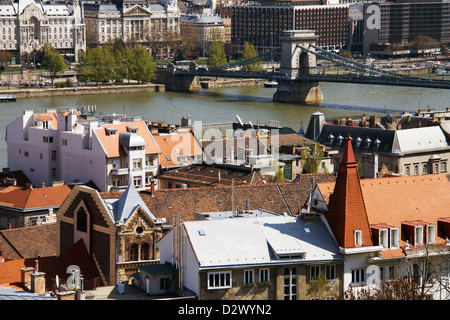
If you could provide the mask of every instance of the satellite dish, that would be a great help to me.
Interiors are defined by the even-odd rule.
[[[254,127],[251,121],[249,119],[249,122],[248,122],[251,128],[254,129]]]
[[[243,126],[243,123],[241,119],[237,114],[236,117],[236,118],[240,125],[241,126]]]

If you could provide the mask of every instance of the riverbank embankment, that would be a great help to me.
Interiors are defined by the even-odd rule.
[[[94,94],[116,94],[125,93],[148,92],[158,92],[165,91],[165,86],[162,84],[152,84],[142,84],[120,85],[82,86],[58,88],[51,87],[33,88],[20,88],[8,89],[6,88],[0,91],[2,93],[16,96],[16,98],[32,98],[36,97],[59,96],[91,95]]]

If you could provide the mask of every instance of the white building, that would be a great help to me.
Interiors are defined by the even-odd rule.
[[[123,115],[106,116],[99,118],[88,116],[83,116],[75,109],[69,109],[64,111],[48,110],[42,113],[33,113],[33,111],[24,111],[23,115],[8,125],[6,131],[6,137],[8,157],[8,165],[11,170],[22,170],[35,186],[40,187],[43,183],[48,186],[54,181],[74,182],[87,183],[91,181],[102,191],[109,191],[125,189],[131,183],[139,190],[151,187],[151,180],[158,172],[160,150],[147,127],[146,123],[139,119],[128,119]]]
[[[197,296],[199,300],[221,299],[234,300],[252,299],[263,300],[295,300],[317,298],[318,292],[312,289],[320,274],[326,275],[330,285],[329,298],[337,296],[341,281],[342,257],[339,253],[337,245],[321,220],[307,221],[300,217],[271,214],[266,212],[252,216],[237,216],[197,221],[185,221],[167,233],[157,244],[160,251],[160,264],[165,265],[166,277],[170,266],[177,269],[178,288],[182,288],[190,294]]]
[[[116,38],[120,39],[126,42],[131,41],[147,46],[151,43],[157,41],[162,42],[167,41],[167,37],[171,35],[179,35],[180,30],[179,27],[180,11],[177,5],[177,2],[172,0],[168,1],[163,0],[158,3],[123,1],[125,2],[116,4],[110,3],[85,3],[84,6],[86,22],[88,43],[98,45],[100,45]]]
[[[53,47],[68,60],[77,61],[80,50],[85,50],[86,46],[85,27],[82,7],[77,0],[71,1],[66,4],[46,2],[41,2],[33,0],[18,0],[17,2],[5,3],[0,3],[0,50],[4,50],[10,52],[15,59],[20,59],[25,53],[32,54],[34,50],[39,50],[44,44],[48,43]]]

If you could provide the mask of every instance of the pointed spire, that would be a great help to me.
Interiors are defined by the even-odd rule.
[[[358,166],[356,162],[349,134],[346,139],[344,153],[340,164],[333,194],[330,197],[329,213],[327,218],[340,247],[349,248],[359,246],[355,241],[355,232],[358,231],[362,234],[362,246],[369,246],[373,245],[371,237],[371,233],[358,174]]]
[[[341,161],[341,164],[346,164],[348,168],[349,164],[350,166],[357,165],[355,159],[353,150],[350,136],[349,131],[350,133],[350,128],[348,125],[348,132],[345,143],[345,146],[343,154]]]

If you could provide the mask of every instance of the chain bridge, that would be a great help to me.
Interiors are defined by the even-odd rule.
[[[450,88],[447,80],[427,79],[401,74],[356,61],[322,49],[316,45],[317,36],[313,30],[286,30],[281,37],[281,47],[246,60],[241,60],[211,69],[193,67],[187,68],[175,68],[169,72],[178,77],[210,77],[233,78],[255,78],[273,80],[278,82],[277,90],[273,97],[273,101],[284,102],[315,102],[323,100],[323,94],[319,88],[319,82],[332,82],[414,87],[446,89]],[[243,66],[270,60],[280,60],[280,70],[253,72],[240,70]],[[318,59],[329,62],[333,67],[328,69],[322,68],[319,72],[317,64]],[[331,69],[338,67],[345,70],[345,74],[339,74]]]

